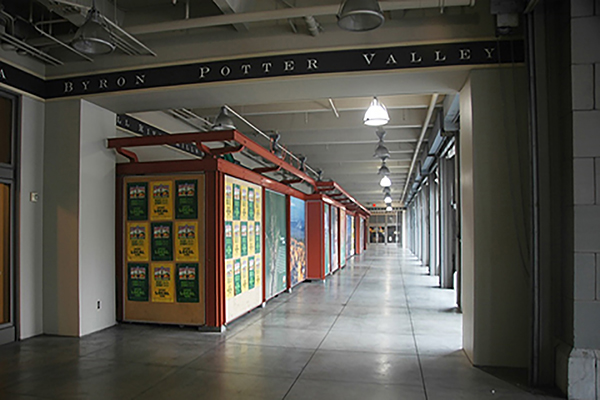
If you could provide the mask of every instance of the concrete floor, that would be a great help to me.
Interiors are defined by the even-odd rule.
[[[83,338],[40,337],[0,347],[0,399],[212,399],[309,400],[458,399],[547,399],[551,397],[535,396],[471,366],[461,350],[461,316],[454,311],[454,291],[435,288],[437,280],[428,276],[416,259],[397,247],[375,245],[363,256],[353,258],[348,267],[323,282],[303,283],[290,294],[283,294],[232,324],[225,334],[208,334],[189,329],[124,324]]]

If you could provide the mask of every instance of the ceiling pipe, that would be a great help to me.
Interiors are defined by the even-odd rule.
[[[429,126],[439,95],[438,93],[433,93],[431,100],[426,116],[416,148],[414,153],[412,159],[401,198],[401,202],[404,206],[404,201],[406,197],[410,181],[411,176],[413,172],[417,159],[419,155],[420,149]]]
[[[151,34],[183,30],[223,26],[228,25],[277,20],[281,20],[329,15],[337,15],[339,9],[339,5],[327,5],[325,6],[318,6],[298,8],[287,8],[268,11],[252,12],[221,15],[184,20],[163,22],[151,24],[127,27],[128,32],[135,35]],[[388,0],[386,1],[379,1],[382,11],[406,10],[411,9],[436,8],[440,8],[440,0]],[[461,6],[473,6],[476,0],[444,0],[444,7]]]

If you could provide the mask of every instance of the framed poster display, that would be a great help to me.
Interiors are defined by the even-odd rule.
[[[225,176],[224,201],[224,224],[225,236],[224,240],[226,317],[227,323],[261,304],[263,299],[262,286],[262,271],[261,267],[262,253],[261,219],[262,215],[262,187],[230,176]]]
[[[331,206],[328,204],[324,204],[324,236],[325,240],[324,249],[325,254],[324,258],[325,264],[324,268],[325,270],[324,272],[326,276],[331,273],[332,255],[332,233],[330,228],[331,226]]]
[[[184,325],[202,325],[205,321],[204,276],[204,176],[200,174],[171,176],[135,176],[123,178],[122,206],[124,231],[123,278],[123,319],[127,321],[168,323]]]
[[[269,299],[282,292],[287,289],[287,259],[286,250],[287,223],[286,200],[285,196],[276,192],[267,189],[265,192],[265,264],[265,298]]]
[[[292,287],[306,279],[306,265],[307,261],[306,246],[306,210],[305,201],[291,196],[290,201],[290,243],[290,283]]]

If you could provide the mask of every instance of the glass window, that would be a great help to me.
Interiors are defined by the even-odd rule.
[[[0,164],[9,164],[13,161],[11,159],[12,125],[12,119],[13,105],[10,99],[0,96]]]
[[[10,189],[8,185],[4,184],[0,184],[0,324],[10,322],[10,308],[9,304],[10,288],[10,201]]]

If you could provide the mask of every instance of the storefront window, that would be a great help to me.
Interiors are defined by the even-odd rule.
[[[0,96],[0,164],[9,164],[12,162],[11,157],[12,127],[12,100]]]
[[[0,184],[0,324],[10,322],[10,309],[9,305],[10,287],[10,215],[10,193],[9,186],[5,184]]]

